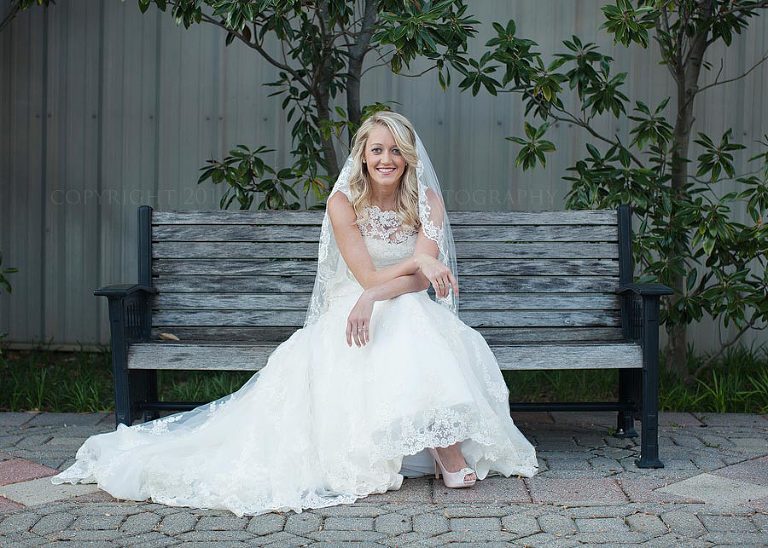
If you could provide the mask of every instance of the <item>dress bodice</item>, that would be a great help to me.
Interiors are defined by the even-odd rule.
[[[413,254],[418,231],[410,227],[404,226],[396,211],[382,210],[376,205],[365,208],[357,222],[367,248],[376,268],[380,268],[400,262]]]
[[[396,212],[379,209],[376,205],[365,208],[357,219],[357,223],[374,266],[378,269],[398,263],[410,257],[416,248],[417,230],[404,224]],[[360,284],[348,266],[344,266],[344,272],[328,290],[333,299],[360,292]]]
[[[370,256],[377,269],[397,263],[413,255],[415,248],[418,230],[403,224],[396,211],[382,210],[377,206],[370,206],[365,208],[358,218],[357,223]],[[332,292],[338,295],[354,292],[360,285],[349,268],[346,267],[346,279]]]

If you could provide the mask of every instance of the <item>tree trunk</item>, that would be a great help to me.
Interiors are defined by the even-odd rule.
[[[340,171],[338,162],[331,135],[327,137],[324,134],[321,138],[322,150],[328,177],[331,181],[335,181],[338,177]],[[329,103],[329,96],[327,85],[324,91],[315,95],[318,116],[320,123],[320,127],[324,126],[324,121],[330,123],[331,117]]]
[[[334,75],[329,62],[334,39],[330,36],[335,30],[328,27],[329,18],[327,0],[320,0],[318,7],[318,15],[321,22],[323,49],[312,94],[315,101],[318,118],[318,128],[321,132],[321,144],[325,166],[329,179],[334,182],[338,177],[340,171],[331,133],[327,137],[323,132],[323,127],[329,127],[332,122],[330,104],[330,85]]]
[[[684,186],[688,178],[688,164],[686,160],[688,156],[693,119],[694,98],[698,91],[698,82],[707,42],[708,30],[695,36],[691,42],[689,56],[683,58],[684,52],[676,52],[684,59],[682,64],[676,64],[677,106],[677,113],[674,130],[672,158],[671,184],[675,198],[684,198],[685,190]],[[669,340],[665,353],[666,369],[684,380],[689,376],[687,365],[687,325],[672,325],[668,332]],[[672,298],[672,307],[680,300],[686,291],[684,274],[673,274],[667,282],[675,292]],[[680,263],[682,255],[681,251],[685,246],[685,241],[674,241],[669,251],[668,261]],[[712,14],[712,0],[703,0],[700,5],[703,12],[702,17],[709,18]],[[674,228],[675,209],[670,214],[670,226]]]
[[[347,116],[352,126],[349,137],[351,146],[352,133],[360,124],[361,118],[360,81],[365,57],[375,28],[377,15],[377,0],[366,0],[364,11],[361,20],[361,27],[356,41],[349,49],[348,74],[346,82]]]
[[[688,91],[684,85],[685,76],[679,79],[677,98],[678,110],[674,131],[674,135],[671,172],[671,184],[675,198],[682,198],[684,191],[684,184],[688,177],[686,157],[688,153],[692,112],[689,107],[682,108],[688,98]],[[681,379],[687,377],[687,327],[684,323],[672,326],[668,333],[669,338],[665,353],[666,369]],[[674,307],[684,295],[685,290],[684,277],[679,274],[672,274],[670,279],[665,281],[674,289],[670,306]],[[680,261],[681,254],[676,251],[681,243],[674,241],[668,249],[668,263],[673,264]],[[675,211],[673,206],[669,220],[669,227],[675,227]]]

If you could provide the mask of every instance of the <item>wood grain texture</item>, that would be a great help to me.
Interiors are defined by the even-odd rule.
[[[137,344],[130,347],[128,361],[129,369],[240,370],[258,370],[264,367],[276,345],[238,344],[193,344],[170,342]],[[641,363],[641,347],[632,343],[590,344],[561,344],[490,346],[502,370],[608,369],[639,368]]]
[[[607,210],[543,211],[539,212],[505,211],[482,212],[476,211],[449,211],[448,216],[452,226],[471,225],[615,225],[617,221],[616,210]],[[213,210],[211,211],[155,211],[153,217],[153,224],[162,225],[213,225],[224,224],[228,225],[249,224],[290,225],[321,225],[324,211],[229,211]]]
[[[157,259],[188,258],[282,258],[280,257],[317,259],[318,246],[317,242],[268,242],[234,241],[162,241],[154,241],[153,250],[153,257]],[[521,256],[521,250],[530,249],[528,255],[535,255],[537,249],[547,249],[546,245],[531,246],[531,242],[494,242],[456,241],[457,256],[461,259],[479,259],[516,258]],[[588,245],[584,247],[575,246],[575,249],[591,249]],[[611,241],[602,243],[616,243]]]
[[[472,327],[486,326],[537,327],[562,327],[619,326],[619,311],[603,310],[541,310],[468,310],[459,312],[460,320]],[[153,312],[153,326],[173,325],[186,326],[302,326],[305,319],[305,310],[170,310],[160,309]]]
[[[306,310],[309,304],[310,293],[277,294],[273,293],[259,294],[237,293],[161,293],[153,298],[153,309],[248,310],[270,309],[275,310]],[[543,309],[566,310],[618,310],[620,306],[619,298],[615,295],[603,294],[582,294],[574,295],[552,294],[497,294],[469,293],[460,295],[459,306],[461,310],[507,310],[520,309],[539,310]]]
[[[619,327],[561,328],[529,327],[522,328],[496,327],[477,327],[476,329],[490,345],[503,345],[525,343],[578,342],[598,341],[603,342],[617,342],[625,340]],[[236,327],[222,326],[163,326],[152,329],[152,340],[158,340],[160,333],[172,333],[184,341],[231,343],[235,342],[244,342],[254,344],[278,344],[288,339],[299,327],[293,326],[262,326],[256,327],[240,326]]]
[[[311,259],[280,258],[282,259],[170,259],[153,261],[153,275],[207,275],[214,277],[225,275],[232,276],[315,275],[318,261]],[[539,275],[556,276],[614,276],[618,278],[619,268],[617,261],[608,259],[527,259],[486,260],[462,259],[457,261],[458,276],[499,276],[504,275],[527,276]]]
[[[318,244],[320,233],[320,226],[288,225],[269,225],[217,224],[215,225],[161,225],[153,226],[153,241],[158,242],[302,242]],[[452,227],[453,236],[456,243],[465,242],[492,243],[497,242],[518,245],[535,245],[542,242],[545,246],[555,242],[566,243],[591,242],[595,245],[617,243],[616,227],[593,229],[589,227],[579,227],[573,230],[566,226],[561,226],[555,231],[542,227],[518,227],[506,225],[490,226],[459,226]]]
[[[618,277],[607,276],[465,276],[459,275],[460,291],[466,294],[472,292],[495,294],[512,293],[613,293],[618,287]],[[225,275],[214,277],[202,275],[164,275],[153,278],[153,284],[162,293],[190,292],[195,293],[263,293],[271,292],[292,293],[311,292],[314,284],[314,276],[235,276]]]

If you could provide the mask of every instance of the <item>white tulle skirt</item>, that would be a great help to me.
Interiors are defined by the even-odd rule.
[[[301,510],[349,503],[373,493],[400,489],[404,477],[418,476],[434,470],[426,448],[461,443],[462,454],[481,480],[492,474],[533,476],[538,468],[534,449],[510,419],[507,389],[494,356],[483,337],[422,291],[375,303],[370,326],[371,340],[365,347],[347,346],[345,337],[346,319],[358,295],[350,294],[333,299],[329,310],[313,324],[298,330],[272,353],[267,364],[236,392],[198,408],[134,426],[119,425],[116,431],[92,436],[78,450],[75,464],[52,478],[53,483],[95,483],[116,498],[153,501],[167,505],[229,510],[238,515],[256,515],[274,511]]]

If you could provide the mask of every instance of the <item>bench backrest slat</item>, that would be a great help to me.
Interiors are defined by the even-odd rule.
[[[619,327],[555,328],[536,328],[484,327],[476,327],[490,345],[519,344],[535,342],[574,342],[589,341],[618,342],[625,339]],[[294,326],[207,326],[203,328],[196,326],[174,326],[172,332],[182,340],[196,340],[209,343],[226,343],[239,342],[260,343],[268,345],[277,344],[286,340],[297,330]],[[168,331],[167,328],[157,327],[152,330],[152,340],[160,339],[160,334]]]

